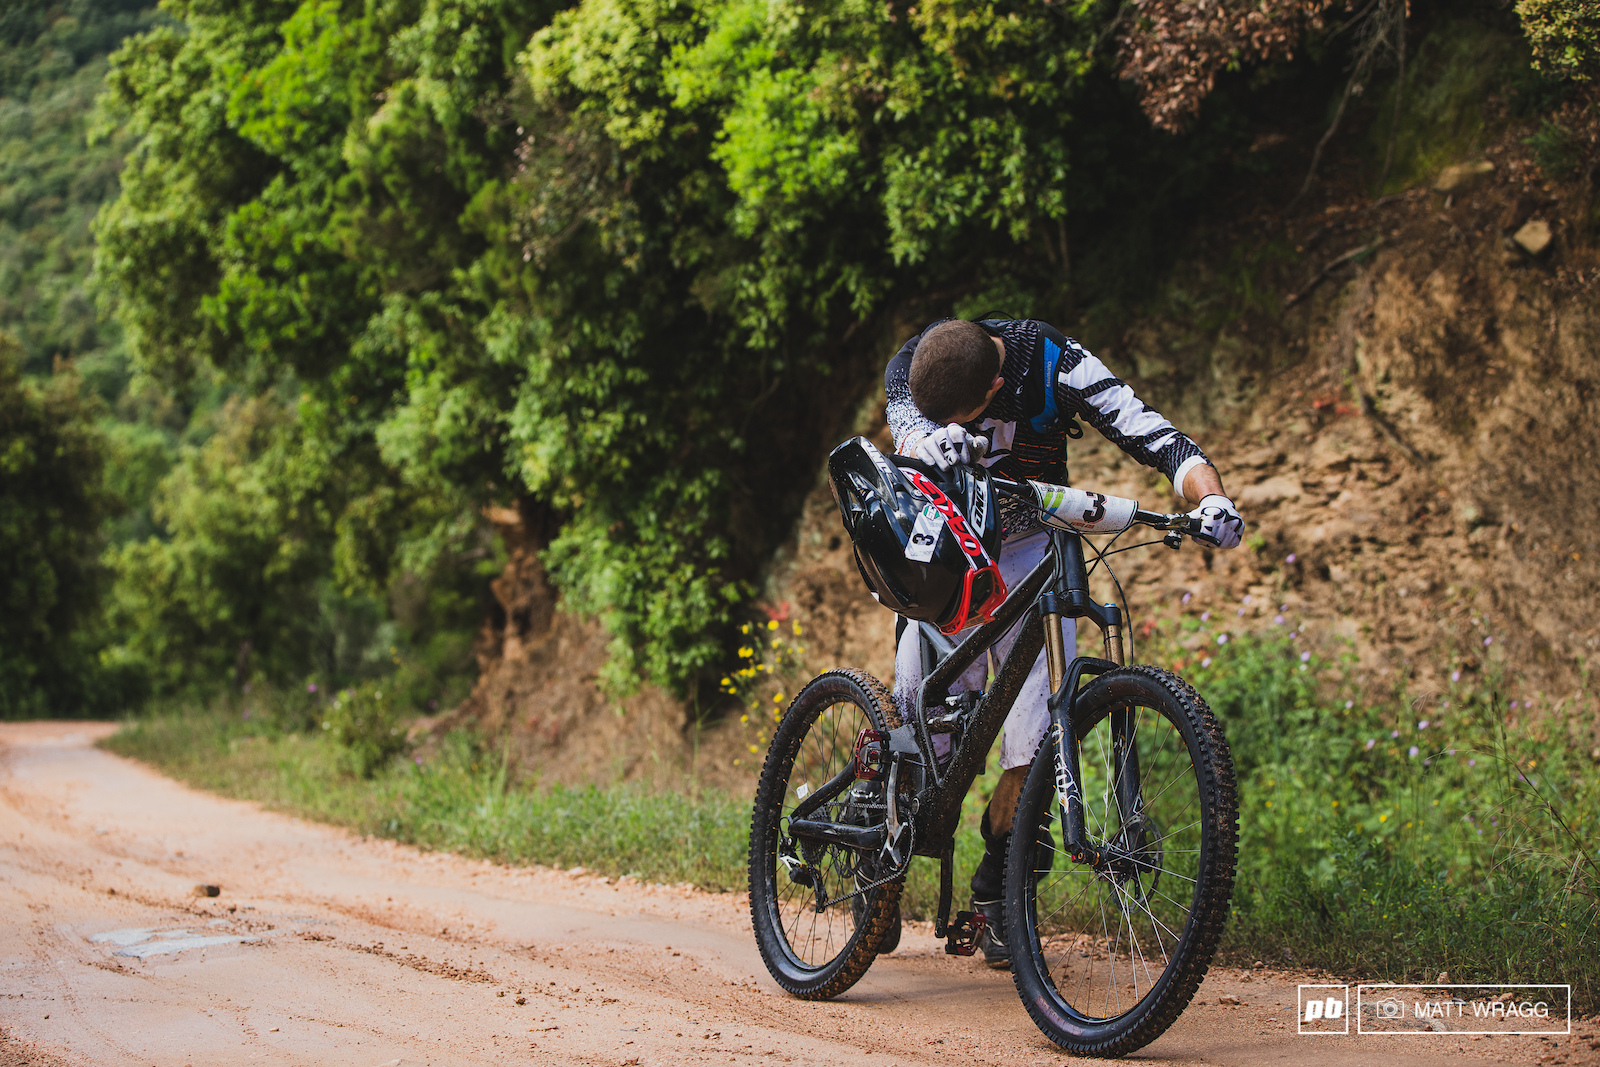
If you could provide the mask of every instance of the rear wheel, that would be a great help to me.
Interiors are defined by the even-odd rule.
[[[829,999],[847,990],[865,973],[897,917],[903,876],[859,894],[855,891],[883,878],[874,855],[844,846],[798,840],[787,833],[789,818],[806,800],[804,817],[871,827],[884,821],[883,784],[856,780],[851,772],[856,741],[862,730],[886,731],[900,725],[891,696],[881,682],[862,671],[848,670],[820,674],[794,699],[775,732],[759,780],[753,812],[749,861],[750,908],[758,946],[772,977],[789,993],[807,999]]]
[[[1048,831],[1060,808],[1056,787],[1056,731],[1052,727],[1034,760],[1017,805],[1006,871],[1007,923],[1014,979],[1025,1006],[1043,1033],[1066,1050],[1083,1055],[1120,1057],[1158,1038],[1184,1010],[1207,971],[1228,914],[1236,859],[1236,798],[1230,754],[1220,727],[1199,693],[1172,673],[1141,665],[1104,674],[1086,687],[1079,700],[1074,726],[1079,738],[1086,844],[1100,855],[1096,862],[1074,862]]]

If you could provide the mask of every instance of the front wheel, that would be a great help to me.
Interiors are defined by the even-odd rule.
[[[781,988],[804,999],[832,999],[851,987],[866,972],[897,916],[903,876],[887,881],[876,854],[845,846],[798,839],[787,832],[791,816],[872,828],[885,820],[883,783],[857,780],[852,772],[857,738],[864,729],[885,732],[901,725],[892,698],[882,683],[864,671],[829,671],[812,680],[794,699],[776,730],[761,772],[753,810],[749,857],[749,896],[753,929],[766,966]]]
[[[1073,861],[1048,830],[1061,808],[1056,789],[1057,735],[1052,727],[1036,755],[1016,807],[1006,870],[1007,932],[1015,984],[1030,1015],[1045,1035],[1064,1049],[1080,1055],[1111,1057],[1129,1054],[1159,1037],[1185,1009],[1207,971],[1228,914],[1236,862],[1237,808],[1231,757],[1220,726],[1197,691],[1171,672],[1138,665],[1103,674],[1081,692],[1075,716],[1085,820],[1085,862]]]

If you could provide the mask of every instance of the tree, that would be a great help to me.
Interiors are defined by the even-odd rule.
[[[81,381],[68,367],[40,383],[22,376],[23,352],[14,339],[0,333],[0,716],[83,714],[105,696],[84,629],[98,620],[100,572],[97,565],[101,525],[115,505],[101,485],[105,443],[94,425],[100,406],[82,395]]]

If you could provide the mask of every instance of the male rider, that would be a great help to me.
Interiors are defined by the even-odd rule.
[[[1006,478],[1068,484],[1066,442],[1082,433],[1074,419],[1080,417],[1133,458],[1162,472],[1185,500],[1199,502],[1193,513],[1203,524],[1198,540],[1231,549],[1240,543],[1244,523],[1200,447],[1144,403],[1095,356],[1050,325],[1036,320],[987,319],[977,322],[947,318],[905,343],[886,368],[887,418],[898,452],[944,468],[972,461],[974,440],[986,436],[991,447],[981,462]],[[991,967],[1009,966],[1009,950],[1003,940],[1002,882],[1013,811],[1030,762],[1049,725],[1047,672],[1042,651],[1005,723],[1001,741],[1002,775],[980,823],[986,851],[971,880],[974,909],[988,920],[981,946]],[[1002,504],[1003,543],[998,562],[1007,587],[1013,587],[1040,561],[1049,544],[1036,513]],[[916,628],[900,620],[894,693],[903,717],[921,711],[911,708],[923,668]],[[987,664],[980,660],[949,689],[953,693],[984,688]],[[1004,658],[1016,636],[1015,630],[995,646],[995,656]],[[1075,647],[1075,623],[1063,620],[1066,648]]]

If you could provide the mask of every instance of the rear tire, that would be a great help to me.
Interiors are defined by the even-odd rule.
[[[1103,1057],[1125,1056],[1159,1037],[1187,1007],[1209,966],[1229,912],[1237,850],[1237,805],[1231,758],[1222,730],[1200,695],[1178,676],[1158,668],[1135,666],[1103,674],[1082,691],[1073,729],[1079,735],[1086,842],[1114,857],[1099,868],[1072,861],[1047,831],[1060,809],[1055,786],[1056,729],[1052,726],[1034,759],[1015,812],[1006,872],[1007,932],[1015,984],[1029,1014],[1045,1035],[1069,1053]]]
[[[849,989],[870,967],[886,934],[896,925],[903,876],[856,897],[846,897],[818,912],[815,887],[795,881],[778,860],[782,850],[792,861],[805,860],[806,877],[821,881],[825,901],[839,897],[878,877],[865,853],[840,846],[813,847],[807,856],[785,834],[787,818],[798,804],[853,763],[855,741],[862,728],[887,732],[901,724],[888,689],[873,676],[856,669],[820,674],[795,697],[776,730],[761,772],[753,810],[749,859],[749,881],[752,924],[762,958],[775,981],[788,992],[804,999],[830,999]],[[854,801],[853,786],[818,810],[831,821],[873,824],[877,811]]]

